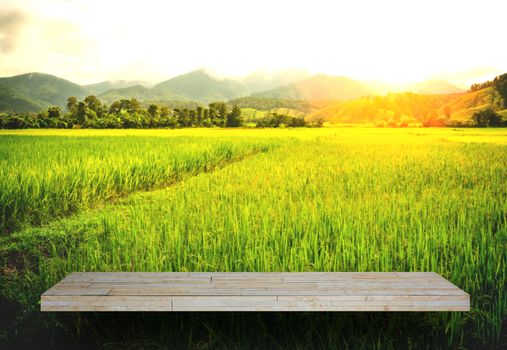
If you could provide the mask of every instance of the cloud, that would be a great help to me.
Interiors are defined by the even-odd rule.
[[[420,80],[455,72],[460,73],[447,78],[466,85],[469,79],[494,73],[466,71],[474,67],[497,67],[501,72],[507,69],[507,48],[498,42],[504,25],[502,16],[507,6],[505,0],[483,0],[484,6],[478,7],[471,1],[416,0],[408,5],[402,0],[340,2],[324,0],[303,1],[295,0],[247,0],[240,2],[232,0],[189,0],[185,1],[129,0],[0,0],[0,76],[36,71],[58,75],[77,82],[90,83],[109,78],[159,81],[203,66],[222,74],[241,75],[259,68],[271,70],[303,67],[311,72],[350,76],[359,79],[401,82]],[[460,16],[454,15],[459,3]]]
[[[40,72],[52,74],[72,80],[96,80],[90,77],[103,75],[100,65],[101,59],[97,50],[97,35],[91,31],[95,26],[87,26],[83,24],[91,21],[89,17],[83,17],[81,12],[74,8],[72,4],[56,0],[43,1],[27,0],[20,1],[0,0],[0,76],[7,76],[30,72]]]
[[[94,45],[93,40],[83,33],[81,31],[79,26],[73,23],[67,21],[56,19],[52,19],[50,20],[46,20],[39,26],[40,30],[38,30],[40,36],[41,42],[45,43],[49,52],[65,55],[81,55],[86,51],[91,49]]]
[[[17,10],[12,11],[6,11],[0,14],[0,49],[2,53],[7,53],[15,49],[16,45],[20,43],[20,36],[23,26],[28,20],[28,16],[24,12]]]

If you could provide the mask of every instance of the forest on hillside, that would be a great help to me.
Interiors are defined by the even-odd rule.
[[[239,98],[225,102],[213,102],[206,105],[196,102],[172,104],[139,101],[136,97],[116,100],[109,104],[102,102],[96,95],[89,95],[80,102],[76,96],[68,97],[65,109],[59,106],[51,106],[38,113],[0,113],[0,129],[49,128],[175,128],[198,127],[321,127],[324,123],[333,124],[363,124],[381,127],[407,127],[412,126],[435,127],[496,127],[507,126],[507,74],[503,74],[490,81],[472,85],[468,93],[448,94],[418,94],[410,92],[396,93],[389,93],[383,96],[373,95],[345,101],[327,100],[299,100],[254,96]]]

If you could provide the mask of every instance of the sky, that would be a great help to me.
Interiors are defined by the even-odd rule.
[[[157,82],[200,68],[206,68],[221,76],[240,76],[259,70],[303,69],[313,73],[340,75],[363,80],[379,80],[396,83],[420,81],[428,79],[445,79],[462,87],[491,78],[507,71],[507,46],[505,42],[505,16],[507,5],[505,0],[458,1],[450,0],[376,0],[309,0],[234,0],[132,0],[0,0],[0,76],[9,76],[29,72],[39,72],[53,74],[81,84],[118,79]]]

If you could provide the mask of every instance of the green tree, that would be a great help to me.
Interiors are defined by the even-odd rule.
[[[149,115],[153,118],[155,118],[157,117],[159,113],[159,109],[157,105],[153,104],[150,104],[147,111]]]
[[[123,99],[118,101],[114,101],[110,106],[109,111],[109,113],[114,114],[118,116],[120,116],[122,111],[126,111],[131,114],[142,112],[142,110],[138,101],[134,98],[130,99],[132,100]]]
[[[472,117],[472,120],[477,127],[499,127],[503,125],[503,121],[501,116],[492,109],[488,108],[481,111],[475,112]]]
[[[61,116],[61,111],[60,107],[55,106],[53,107],[48,108],[47,113],[48,118],[53,119],[59,119]]]
[[[129,112],[132,113],[137,113],[142,112],[142,110],[141,106],[139,102],[136,98],[132,97],[130,100]]]
[[[88,95],[84,100],[88,108],[89,109],[93,111],[98,115],[100,114],[102,107],[101,101],[95,96],[93,95]]]
[[[229,127],[238,127],[242,125],[241,110],[237,105],[233,105],[232,109],[227,115],[226,126]]]
[[[493,81],[493,86],[495,90],[499,93],[503,100],[504,109],[505,108],[507,108],[507,73],[504,74],[496,77]]]
[[[226,126],[226,122],[228,111],[227,104],[223,102],[214,102],[209,104],[210,113],[210,117],[213,116],[211,119],[213,125],[222,127]]]
[[[79,102],[77,106],[76,113],[76,121],[80,126],[84,127],[87,123],[87,107],[85,103],[83,102]]]
[[[203,124],[203,108],[201,106],[197,106],[196,111],[196,123],[199,125],[197,126],[202,126]]]
[[[78,102],[77,98],[74,96],[70,96],[67,100],[67,105],[66,103],[67,110],[71,113],[75,112],[77,108]]]
[[[87,104],[84,102],[79,102],[77,107],[76,114],[76,122],[82,127],[93,127],[97,121],[97,114],[92,109],[88,108]]]

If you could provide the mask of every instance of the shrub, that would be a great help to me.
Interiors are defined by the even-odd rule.
[[[501,116],[492,109],[488,108],[474,113],[472,117],[473,124],[478,127],[499,127],[504,124]]]

